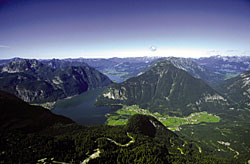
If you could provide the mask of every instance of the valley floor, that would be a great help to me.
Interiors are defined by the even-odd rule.
[[[143,109],[139,108],[136,104],[131,106],[125,106],[114,113],[108,114],[106,115],[108,118],[106,123],[109,125],[125,125],[128,119],[131,115],[137,114],[141,114],[150,115],[156,118],[157,119],[169,129],[173,131],[178,131],[181,129],[180,125],[192,124],[196,124],[203,123],[201,124],[211,123],[215,123],[220,121],[220,117],[215,115],[204,112],[193,113],[186,117],[178,117],[165,115],[161,115],[161,114],[156,112],[152,113],[148,110]]]

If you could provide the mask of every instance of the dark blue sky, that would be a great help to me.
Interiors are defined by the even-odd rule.
[[[219,54],[224,55],[250,55],[250,0],[0,0],[0,58],[24,57],[27,58],[59,58],[78,57],[145,56],[149,55],[166,56],[177,56],[194,57]],[[157,46],[157,51],[152,52],[148,49],[152,45]]]

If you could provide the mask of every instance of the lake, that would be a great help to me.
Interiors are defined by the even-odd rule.
[[[100,89],[96,89],[85,92],[80,95],[74,97],[69,99],[60,100],[56,103],[54,108],[52,110],[53,113],[62,115],[70,118],[76,122],[82,125],[91,125],[104,124],[107,119],[104,114],[110,113],[118,109],[120,107],[109,107],[111,106],[95,107],[94,105],[97,97],[102,93],[105,88],[98,88]]]

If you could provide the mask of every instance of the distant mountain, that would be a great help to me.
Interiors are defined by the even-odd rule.
[[[224,79],[224,75],[220,74],[221,73],[216,73],[208,69],[203,66],[201,66],[195,62],[194,62],[190,59],[186,58],[168,57],[163,59],[165,60],[172,64],[176,67],[185,71],[192,75],[193,77],[201,79],[207,83],[213,86],[214,85],[223,81]]]
[[[41,62],[53,68],[60,68],[68,66],[79,66],[86,65],[86,62],[90,66],[95,68],[106,75],[113,80],[117,82],[122,82],[128,78],[135,77],[147,71],[150,66],[159,60],[163,59],[159,57],[133,57],[129,58],[113,58],[105,59],[101,58],[93,59],[86,58],[70,59],[64,59],[60,60],[58,59],[46,60],[42,60]],[[207,69],[203,66],[201,66],[194,62],[190,59],[184,58],[168,57],[164,59],[168,61],[178,68],[179,68],[188,72],[194,77],[202,79],[210,85],[214,85],[224,80],[224,75],[219,73],[215,73]]]
[[[160,58],[158,57],[135,57],[133,58],[111,58],[112,61],[118,62],[119,63],[115,65],[114,68],[117,72],[120,72],[121,78],[125,80],[129,78],[137,76],[140,74],[145,72],[150,66],[152,64]]]
[[[243,72],[250,70],[250,56],[210,56],[212,57],[207,57],[196,59],[192,59],[193,61],[202,66],[216,73],[223,74],[225,79],[227,79],[237,75]]]
[[[5,59],[0,59],[0,67],[4,65],[6,65],[11,62],[14,61],[20,60],[22,58],[15,57],[17,58]]]
[[[85,61],[74,59],[76,60],[72,59],[50,59],[46,60],[38,60],[45,65],[46,65],[54,69],[65,68],[63,67],[78,66],[85,66],[85,67],[89,65],[84,62]]]
[[[140,73],[145,72],[150,65],[156,60],[160,58],[161,57],[132,57],[130,58],[110,58],[106,59],[102,58],[85,58],[67,59],[57,60],[59,59],[47,60],[42,60],[41,62],[45,64],[54,68],[63,67],[67,65],[81,66],[83,64],[81,63],[86,63],[90,66],[96,69],[106,75],[112,80],[116,82],[121,82],[131,77],[137,76]]]
[[[21,59],[19,60],[10,62],[10,63],[2,67],[0,71],[0,79],[1,77],[0,89],[7,91],[14,94],[20,98],[27,102],[36,103],[52,102],[57,100],[71,96],[77,95],[90,89],[102,87],[109,86],[112,82],[109,78],[88,65],[76,66],[57,67],[53,68],[46,65],[36,60]]]
[[[75,60],[81,60],[85,62],[89,65],[95,68],[106,69],[104,68],[114,67],[123,63],[137,64],[140,63],[152,63],[150,62],[154,61],[162,57],[150,57],[144,56],[146,57],[130,57],[120,58],[116,57],[112,58],[86,58],[72,59]]]
[[[193,77],[185,71],[177,68],[174,65],[170,64],[168,60],[162,60],[153,65],[149,70],[142,74],[136,77],[131,78],[122,83],[112,85],[98,98],[97,105],[101,105],[124,104],[130,105],[137,104],[142,108],[146,108],[153,112],[159,112],[165,114],[170,114],[182,116],[187,115],[193,112],[206,111],[211,112],[221,110],[228,104],[228,101],[209,86],[201,80]]]
[[[227,80],[216,88],[220,91],[224,94],[230,98],[234,101],[250,109],[250,71],[247,71],[233,78]]]
[[[44,108],[39,106],[32,106],[18,98],[14,95],[6,92],[4,91],[0,91],[0,128],[3,129],[19,129],[23,130],[27,132],[40,130],[55,124],[65,124],[74,123],[71,119],[61,116],[54,114],[47,109]]]
[[[71,66],[86,66],[88,65],[96,69],[107,76],[112,80],[119,83],[124,81],[129,78],[137,76],[147,71],[150,66],[159,60],[160,60],[164,57],[138,57],[118,58],[80,58],[70,59],[72,58],[64,59],[58,59],[38,60],[43,64],[52,68],[55,69]],[[211,56],[213,57],[195,59],[191,58],[184,58],[170,57],[164,58],[178,68],[186,71],[195,77],[203,80],[210,85],[214,86],[226,79],[230,78],[250,69],[250,57],[244,56],[235,56],[231,57],[225,56]],[[12,59],[0,60],[0,68],[12,61],[17,61],[22,59],[18,58],[14,58]]]

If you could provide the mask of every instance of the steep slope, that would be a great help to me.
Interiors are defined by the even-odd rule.
[[[60,68],[54,68],[47,66],[36,60],[20,59],[22,60],[13,61],[1,68],[0,77],[1,81],[0,85],[0,89],[7,91],[14,94],[20,98],[27,102],[36,103],[52,102],[60,99],[79,94],[93,88],[105,87],[112,83],[110,79],[101,73],[85,64],[84,66],[71,66]]]
[[[206,84],[202,80],[194,78],[186,72],[182,70],[177,68],[167,61],[163,60],[154,65],[146,72],[137,77],[131,78],[124,82],[119,84],[114,84],[107,89],[98,99],[97,105],[101,105],[124,104],[130,105],[137,104],[142,108],[146,108],[153,112],[158,112],[166,114],[183,115],[187,115],[193,112],[206,111],[211,112],[221,110],[228,104],[227,100]]]
[[[71,119],[61,116],[54,114],[47,109],[43,108],[39,106],[32,106],[13,95],[4,91],[0,91],[0,128],[3,129],[22,129],[22,130],[27,132],[40,130],[42,129],[58,123],[65,124],[74,123]]]
[[[227,80],[216,88],[230,98],[234,101],[239,103],[239,104],[243,105],[248,108],[250,108],[250,71],[248,71],[243,73],[233,78]]]
[[[170,61],[168,62],[174,65],[174,66],[187,72],[193,76],[193,77],[201,79],[207,83],[213,86],[214,85],[223,81],[224,77],[222,74],[216,73],[212,71],[211,71],[203,66],[201,66],[191,60],[192,59],[184,58],[168,57],[164,60]]]

